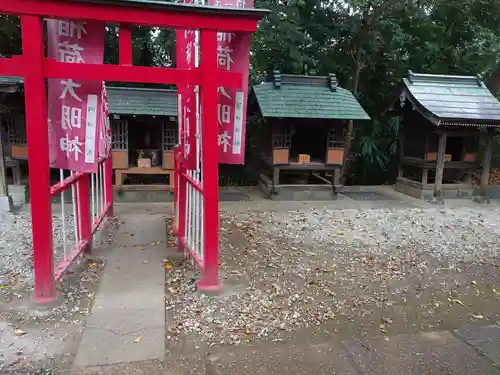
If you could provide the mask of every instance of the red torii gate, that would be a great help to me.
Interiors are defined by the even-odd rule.
[[[80,252],[91,247],[93,233],[105,215],[112,215],[111,158],[103,162],[105,201],[103,213],[96,219],[90,216],[89,201],[89,174],[74,174],[55,186],[50,186],[46,79],[51,78],[167,84],[188,84],[200,86],[202,134],[203,149],[202,153],[203,169],[202,184],[196,183],[185,176],[186,181],[202,193],[204,218],[202,226],[204,237],[202,247],[205,261],[201,283],[207,290],[218,286],[218,201],[217,90],[218,86],[233,87],[242,87],[242,73],[227,72],[217,69],[217,31],[241,33],[251,33],[255,31],[258,22],[267,11],[251,9],[220,8],[173,3],[164,1],[143,0],[15,0],[0,2],[0,13],[9,15],[20,16],[23,55],[10,58],[0,58],[0,75],[24,77],[30,191],[32,222],[35,280],[34,300],[41,303],[49,302],[56,298],[55,281]],[[44,18],[76,20],[93,20],[120,24],[119,45],[119,65],[65,63],[46,58],[44,52]],[[144,67],[132,65],[132,50],[131,25],[139,25],[200,30],[201,50],[200,68],[189,69]],[[51,198],[56,194],[69,188],[75,183],[79,184],[79,208],[81,237],[70,257],[54,270]]]

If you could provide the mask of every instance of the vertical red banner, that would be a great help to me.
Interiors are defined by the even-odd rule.
[[[198,109],[196,87],[195,85],[178,85],[178,115],[179,133],[180,151],[187,169],[196,169],[197,145],[197,132],[196,125]],[[197,55],[196,36],[195,30],[190,30],[176,29],[176,64],[178,68],[185,69],[191,69],[196,67]],[[193,1],[186,1],[187,4]]]
[[[107,93],[104,81],[102,83],[101,100],[100,112],[99,110],[101,120],[100,124],[99,133],[99,156],[101,159],[109,156],[111,149],[111,132],[109,119],[109,115]]]
[[[223,87],[219,87],[218,100],[218,112],[219,130],[218,134],[219,156],[219,162],[226,164],[244,164],[246,127],[246,115],[248,92],[248,83],[250,56],[250,52],[251,34],[237,34],[220,31],[218,34],[217,56],[218,68],[224,70],[242,73],[243,77],[242,87],[239,89]],[[224,7],[241,8],[253,8],[253,0],[208,0],[208,5]]]
[[[54,168],[68,169],[79,172],[96,172],[100,151],[100,135],[102,123],[102,95],[103,85],[101,81],[75,81],[71,79],[50,79],[48,86],[48,106],[50,157],[50,166]],[[48,57],[63,62],[79,64],[89,63],[94,64],[102,64],[104,59],[104,50],[105,28],[102,22],[81,22],[66,20],[47,20],[48,34]]]

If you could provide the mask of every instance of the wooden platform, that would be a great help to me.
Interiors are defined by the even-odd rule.
[[[135,167],[127,169],[115,169],[115,186],[123,186],[123,176],[130,174],[153,175],[169,175],[169,186],[173,186],[173,176],[174,172],[171,170],[163,169],[158,167],[144,168]]]

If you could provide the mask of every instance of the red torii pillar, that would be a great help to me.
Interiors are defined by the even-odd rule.
[[[143,83],[182,84],[200,85],[201,91],[201,107],[203,130],[203,161],[204,165],[203,186],[205,198],[204,208],[206,218],[204,227],[207,252],[213,255],[206,259],[211,269],[217,270],[218,236],[218,211],[217,86],[240,87],[242,80],[241,74],[219,71],[216,64],[216,43],[217,31],[252,33],[256,30],[257,23],[268,11],[248,9],[220,8],[152,1],[117,0],[111,3],[105,0],[17,0],[0,2],[0,13],[21,17],[23,55],[10,58],[0,58],[0,75],[24,77],[25,90],[27,134],[35,277],[34,299],[42,303],[51,301],[56,298],[53,257],[51,196],[49,172],[49,161],[47,111],[47,98],[45,78],[64,78]],[[120,24],[120,65],[62,63],[46,58],[44,54],[43,18],[78,20],[92,20]],[[171,68],[157,68],[132,66],[130,25],[139,25],[200,30],[202,55],[201,67],[191,70]],[[218,283],[216,272],[205,279],[205,283]]]

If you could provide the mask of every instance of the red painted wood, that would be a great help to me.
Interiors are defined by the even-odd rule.
[[[80,242],[76,244],[74,248],[70,252],[67,258],[62,260],[56,267],[54,276],[56,281],[60,281],[65,272],[70,266],[75,259],[86,249],[87,243],[80,241]]]
[[[130,24],[125,24],[120,24],[119,31],[119,65],[133,65],[132,43],[132,39],[131,28]]]
[[[47,78],[72,78],[77,79],[114,81],[123,82],[177,84],[183,83],[188,84],[196,84],[200,82],[202,72],[198,69],[192,69],[160,68],[136,66],[124,66],[105,64],[79,64],[78,69],[75,69],[75,63],[65,63],[57,62],[51,59],[45,59],[45,73]],[[241,73],[225,72],[220,72],[216,81],[230,87],[241,87],[241,83],[242,77]]]
[[[177,170],[179,178],[179,188],[178,186],[179,202],[180,202],[177,208],[179,217],[179,224],[177,229],[178,243],[178,252],[184,251],[185,248],[184,245],[186,237],[186,230],[187,200],[187,183],[184,177],[185,173],[184,166],[183,168],[182,163],[177,163]]]
[[[89,245],[85,248],[85,252],[90,252],[92,248],[92,236],[93,230],[91,208],[91,195],[90,178],[90,174],[86,174],[80,178],[79,183],[78,208],[80,215],[79,214],[81,229],[81,240],[82,240]]]
[[[181,238],[180,239],[181,245],[182,247],[189,255],[194,261],[195,262],[197,267],[203,272],[204,266],[204,264],[197,253],[191,248],[187,242],[185,237]]]
[[[101,224],[105,219],[107,216],[107,211],[109,210],[110,206],[109,204],[104,207],[103,206],[103,210],[99,215],[92,223],[91,231],[92,235],[95,233]]]
[[[172,225],[173,226],[172,231],[172,236],[178,236],[179,231],[178,230],[177,220],[179,212],[178,206],[179,184],[178,180],[179,170],[179,160],[178,158],[180,154],[179,148],[177,145],[174,149],[174,172],[173,176],[174,180],[173,184],[174,186],[174,219]],[[172,182],[169,183],[172,185]],[[177,247],[180,249],[180,246]]]
[[[43,76],[44,43],[43,34],[43,19],[36,16],[21,16],[22,43],[23,53],[26,59],[31,62],[31,68],[25,72],[24,90],[25,91],[27,140],[28,148],[29,182],[31,187],[30,192],[35,279],[34,300],[40,303],[50,302],[57,297],[54,281],[53,254],[52,223],[49,166],[49,157],[47,119],[47,102],[46,85]]]
[[[114,217],[113,192],[113,188],[112,179],[113,175],[112,162],[112,153],[111,151],[108,157],[103,163],[105,168],[104,178],[106,199],[105,198],[106,205],[110,205],[106,213],[108,217]]]
[[[48,16],[55,18],[80,19],[98,20],[110,23],[126,23],[140,25],[146,25],[173,28],[208,29],[230,31],[240,31],[254,32],[261,15],[256,13],[254,19],[245,14],[223,15],[204,13],[196,13],[196,7],[193,7],[193,12],[168,10],[157,7],[153,8],[126,6],[119,6],[111,4],[86,3],[66,0],[17,0],[13,1],[5,0],[0,3],[0,13],[13,14],[17,15],[22,14]]]
[[[88,173],[50,189],[47,119],[47,103],[45,77],[147,83],[192,84],[201,86],[203,157],[204,230],[203,259],[199,259],[192,249],[187,249],[204,273],[198,285],[201,290],[217,290],[220,286],[218,275],[218,207],[217,86],[241,87],[242,75],[238,73],[217,71],[217,30],[241,32],[254,32],[261,14],[250,15],[246,13],[235,14],[209,13],[198,12],[197,7],[184,11],[156,8],[144,8],[131,5],[94,4],[65,0],[17,0],[13,1],[0,1],[0,13],[21,15],[24,55],[0,60],[0,75],[25,76],[25,88],[26,112],[33,226],[33,241],[35,264],[35,301],[44,302],[53,300],[56,296],[54,284],[51,203],[51,195],[68,188],[69,184],[76,181],[79,187],[78,205],[75,209],[80,219],[77,224],[81,229],[81,239],[67,262],[58,266],[55,274],[58,279],[80,251],[92,248],[92,232],[105,215],[112,215],[111,158],[105,161],[106,205],[97,222],[92,223],[90,208],[90,183]],[[44,58],[43,33],[43,24],[41,16],[52,18],[92,20],[121,23],[122,27],[120,41],[120,66],[61,63]],[[129,24],[195,29],[201,29],[202,48],[201,69],[189,70],[132,66],[132,46]],[[183,203],[177,205],[179,217],[179,249],[185,248],[186,226],[186,184],[194,182],[183,178],[183,165],[177,161],[177,174],[180,178],[178,189],[179,201]]]
[[[81,173],[74,173],[74,174],[66,178],[61,182],[57,183],[50,188],[50,193],[51,197],[53,197],[69,189],[83,174]]]
[[[0,58],[0,75],[8,74],[12,76],[24,76],[25,72],[25,68],[24,59],[22,56],[14,56],[11,58]]]
[[[58,62],[52,59],[44,59],[44,74],[46,78],[69,78],[85,80],[98,80],[143,83],[178,84],[182,83],[189,84],[198,84],[201,79],[201,73],[200,69],[192,69],[162,68],[135,66],[126,66],[106,64],[79,64],[77,69],[75,69],[75,64]],[[0,58],[0,75],[22,76],[31,69],[32,63],[21,56],[16,56],[12,58]],[[217,83],[226,87],[241,87],[242,77],[241,73],[217,71]]]
[[[182,178],[186,180],[193,188],[203,195],[203,190],[201,185],[193,179],[185,172],[183,172],[182,174]],[[185,167],[184,170],[185,171]]]
[[[204,217],[203,228],[204,232],[203,257],[204,268],[203,277],[198,283],[198,288],[203,291],[212,291],[217,290],[221,287],[218,276],[218,225],[219,221],[218,210],[218,145],[217,82],[216,77],[218,72],[217,63],[217,32],[210,30],[201,30],[201,59],[202,81],[200,86],[201,90],[202,140],[202,156],[203,174],[202,178],[204,197],[203,201],[204,207]]]

